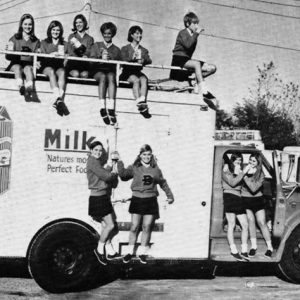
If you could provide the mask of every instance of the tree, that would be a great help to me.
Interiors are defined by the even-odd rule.
[[[249,96],[243,99],[243,103],[235,105],[233,112],[235,119],[234,125],[238,127],[260,130],[263,141],[267,149],[277,149],[281,150],[284,146],[300,144],[300,120],[299,109],[300,103],[299,86],[293,83],[284,83],[275,71],[276,70],[272,61],[268,64],[264,64],[262,69],[258,68],[259,75],[257,80],[257,84],[253,89],[249,89]]]

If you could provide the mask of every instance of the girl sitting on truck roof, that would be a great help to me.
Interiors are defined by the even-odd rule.
[[[110,198],[111,192],[111,187],[115,188],[118,183],[118,178],[116,164],[113,164],[112,167],[108,166],[106,168],[102,167],[106,160],[106,152],[101,142],[95,141],[89,145],[91,152],[87,161],[87,172],[88,186],[91,191],[90,193],[88,213],[95,221],[101,223],[102,221],[105,225],[102,228],[98,245],[94,252],[99,262],[103,265],[107,265],[107,260],[111,260],[120,257],[113,248],[111,242],[112,237],[116,228],[114,217],[114,212]]]
[[[116,122],[115,106],[116,104],[116,64],[107,64],[103,63],[99,64],[92,63],[93,68],[94,78],[98,83],[98,91],[100,102],[103,106],[100,110],[100,114],[105,124],[109,125],[114,125]],[[117,27],[112,22],[108,22],[101,25],[100,30],[104,40],[103,42],[97,42],[92,46],[91,53],[91,58],[97,58],[107,60],[121,60],[121,52],[119,48],[112,43],[112,38],[116,35]],[[105,97],[108,91],[108,99]]]
[[[257,250],[256,229],[256,220],[258,224],[267,245],[267,250],[264,255],[268,258],[271,258],[273,250],[270,233],[266,221],[265,202],[263,196],[262,190],[264,179],[264,174],[262,168],[262,161],[261,156],[257,153],[252,153],[249,159],[249,166],[250,168],[247,174],[243,179],[244,183],[242,187],[241,194],[243,203],[246,210],[248,220],[250,237],[251,244],[251,248],[249,252],[249,256],[251,257],[255,256]]]
[[[128,253],[123,258],[123,263],[129,263],[133,255],[140,224],[142,221],[142,230],[140,255],[138,257],[141,263],[146,264],[147,262],[147,252],[149,245],[152,230],[155,219],[158,218],[159,210],[157,199],[158,194],[157,185],[158,183],[167,195],[167,202],[170,204],[174,202],[174,197],[170,188],[155,160],[150,146],[146,144],[141,147],[139,154],[132,165],[125,169],[122,161],[118,161],[117,165],[120,178],[125,181],[133,179],[131,186],[132,196],[129,211],[131,214],[131,226],[129,236],[129,246]]]
[[[34,88],[33,85],[34,76],[33,71],[33,56],[23,56],[13,55],[7,54],[5,58],[11,61],[7,69],[13,71],[15,76],[16,81],[19,91],[21,95],[25,95],[25,100],[29,102]],[[29,14],[24,14],[20,19],[18,32],[11,37],[7,46],[7,50],[13,51],[28,52],[37,52],[40,46],[40,40],[35,36],[34,29],[34,18]],[[25,75],[25,85],[23,79],[23,78]]]
[[[224,167],[222,173],[223,198],[225,215],[228,223],[227,236],[228,241],[232,256],[239,261],[249,260],[247,248],[248,234],[248,223],[245,208],[243,207],[243,203],[241,199],[241,194],[242,180],[245,175],[249,169],[247,166],[244,170],[240,169],[243,163],[243,159],[242,154],[238,153],[232,153],[230,158],[228,162]],[[236,245],[234,241],[234,230],[236,223],[236,217],[241,225],[242,233],[241,231],[242,250],[240,255],[238,251]],[[227,154],[225,154],[225,158],[227,158]]]
[[[144,65],[151,64],[152,61],[149,55],[149,51],[145,48],[140,45],[142,38],[143,29],[139,26],[132,26],[129,30],[127,39],[129,43],[128,45],[122,47],[121,49],[122,61],[133,62],[141,64],[143,66],[134,66],[124,65],[122,73],[120,76],[120,80],[127,81],[133,85],[133,95],[136,100],[136,104],[140,113],[146,118],[151,118],[151,113],[150,115],[147,102],[148,86],[148,79],[146,75],[141,72]]]
[[[69,35],[68,40],[70,47],[70,55],[77,57],[90,57],[91,49],[94,42],[94,38],[87,34],[85,30],[88,30],[88,24],[86,19],[84,15],[80,14],[75,16],[73,23],[73,27],[72,29],[73,33]],[[70,60],[67,65],[70,76],[75,77],[88,78],[89,74],[89,63],[81,61]]]
[[[70,114],[67,107],[64,102],[64,96],[66,85],[66,79],[65,68],[66,62],[64,59],[52,58],[41,58],[41,70],[49,79],[51,88],[53,93],[54,99],[53,107],[57,110],[57,113],[61,116]],[[69,48],[68,43],[64,41],[63,34],[63,27],[61,23],[56,20],[50,21],[47,31],[47,38],[41,41],[41,45],[40,52],[47,54],[53,54],[58,57],[63,57],[69,52]]]

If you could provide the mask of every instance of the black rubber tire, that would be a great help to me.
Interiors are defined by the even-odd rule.
[[[27,255],[29,271],[34,279],[41,288],[51,293],[61,293],[78,291],[86,289],[90,278],[93,276],[95,264],[93,252],[97,244],[97,240],[88,229],[81,225],[73,222],[61,222],[59,223],[50,225],[39,233],[32,242]]]
[[[281,274],[287,281],[296,283],[300,283],[300,227],[297,227],[292,233],[289,237],[285,245],[284,251],[281,260],[278,265],[278,268]]]

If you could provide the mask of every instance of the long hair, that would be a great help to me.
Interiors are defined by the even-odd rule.
[[[27,19],[30,19],[32,22],[32,29],[30,35],[30,40],[33,42],[37,40],[37,36],[36,38],[34,31],[35,27],[34,24],[34,19],[32,15],[27,13],[25,14],[23,14],[21,18],[20,18],[18,31],[15,35],[15,38],[19,40],[23,38],[23,30],[22,26],[23,22]]]
[[[89,29],[88,24],[86,17],[82,14],[77,14],[79,15],[76,15],[73,21],[73,26],[72,30],[75,34],[77,32],[76,25],[76,23],[77,19],[81,19],[83,23],[84,27],[84,31],[85,31]]]
[[[243,157],[241,153],[236,152],[232,153],[232,154],[229,161],[228,167],[230,172],[233,173],[234,173],[234,162],[239,158],[241,159],[241,163],[243,166]]]
[[[132,35],[133,34],[137,31],[141,33],[142,35],[143,31],[142,28],[139,26],[135,25],[135,26],[130,27],[128,33],[127,41],[130,42],[134,41],[133,40]]]
[[[51,31],[54,27],[58,27],[60,28],[59,43],[59,44],[63,45],[64,44],[64,40],[63,35],[64,32],[62,24],[58,21],[56,20],[52,20],[54,21],[51,21],[48,27],[47,31],[47,35],[46,42],[48,43],[52,43],[52,38]]]
[[[262,159],[260,154],[258,153],[254,153],[250,155],[249,160],[252,158],[255,158],[256,159],[258,163],[256,168],[257,168],[256,172],[254,173],[253,177],[255,181],[258,181],[260,177],[262,172],[263,172],[262,167]]]
[[[152,149],[150,145],[146,144],[144,144],[140,149],[140,151],[135,160],[133,164],[133,165],[137,167],[142,166],[141,158],[140,155],[145,152],[148,151],[150,151],[152,155],[150,162],[150,166],[153,168],[157,166],[157,163],[152,153]]]

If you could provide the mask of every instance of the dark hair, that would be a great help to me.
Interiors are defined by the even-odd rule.
[[[58,21],[56,20],[52,20],[54,21],[51,21],[48,27],[47,32],[47,37],[46,39],[47,43],[52,43],[52,41],[51,30],[55,27],[59,27],[60,29],[59,44],[63,45],[64,44],[64,40],[63,35],[64,32],[62,24]]]
[[[143,31],[142,28],[140,26],[134,25],[136,26],[133,26],[129,28],[127,40],[128,42],[132,42],[133,41],[132,34],[133,34],[137,31],[139,31],[142,35]]]
[[[32,22],[32,30],[30,34],[30,40],[33,42],[37,40],[37,36],[36,38],[34,31],[35,27],[34,24],[34,19],[32,15],[30,14],[23,14],[21,18],[20,18],[18,31],[15,35],[15,37],[18,41],[19,40],[23,38],[23,34],[22,36],[23,30],[22,26],[23,22],[27,19],[30,19]]]
[[[142,165],[140,156],[143,152],[150,151],[152,154],[152,149],[150,145],[146,144],[144,144],[140,149],[140,151],[133,164],[134,166],[138,166],[137,167]],[[150,162],[150,166],[154,168],[154,167],[158,165],[157,164],[155,159],[153,155],[152,156]]]
[[[115,24],[111,22],[105,22],[107,23],[103,23],[100,28],[100,30],[102,34],[103,35],[105,31],[109,29],[111,31],[112,35],[113,38],[115,36],[117,32],[117,28]]]
[[[89,144],[90,151],[91,150],[92,150],[97,146],[101,146],[103,149],[103,144],[99,141],[95,141]]]
[[[77,14],[79,15],[76,15],[73,21],[73,26],[72,30],[75,34],[77,32],[76,25],[76,21],[77,19],[81,19],[83,22],[84,26],[84,30],[88,30],[89,29],[88,24],[86,17],[82,14]]]
[[[108,151],[105,150],[102,143],[99,141],[95,141],[93,142],[88,145],[90,149],[91,150],[92,150],[97,146],[101,146],[102,148],[102,153],[99,159],[102,166],[106,164],[108,160]]]
[[[258,153],[252,153],[249,158],[250,161],[251,158],[255,158],[257,160],[257,164],[258,163],[256,168],[257,168],[256,172],[254,173],[253,177],[255,181],[258,181],[260,177],[262,172],[263,172],[262,169],[262,159],[260,154]]]
[[[185,15],[183,20],[185,27],[190,27],[188,26],[192,23],[199,23],[199,19],[197,15],[195,13],[191,12],[190,12]]]
[[[234,162],[238,159],[240,158],[241,159],[241,163],[243,166],[243,158],[242,154],[238,152],[234,152],[233,154],[232,152],[229,162],[228,167],[230,172],[233,173],[234,173]]]

